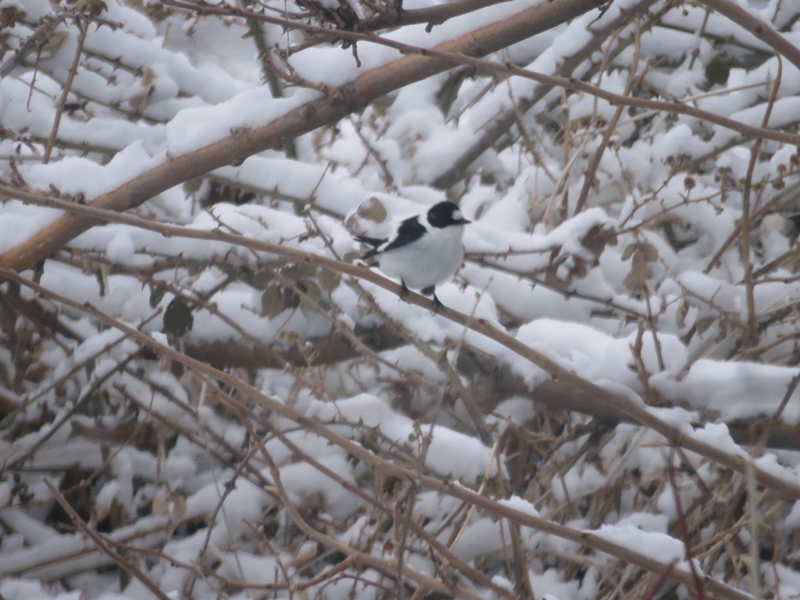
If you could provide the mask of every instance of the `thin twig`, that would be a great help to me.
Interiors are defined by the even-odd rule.
[[[136,564],[128,560],[109,546],[101,536],[90,528],[54,485],[47,477],[41,478],[53,497],[62,508],[69,516],[75,526],[94,542],[98,549],[111,559],[125,572],[130,574],[138,580],[159,600],[171,600],[169,596],[163,593],[156,584],[140,570]]]
[[[611,137],[616,131],[617,126],[625,107],[619,105],[607,126],[597,149],[585,172],[583,185],[575,206],[574,212],[575,216],[582,211],[587,200],[589,192],[596,178],[596,173],[603,155],[610,141]],[[637,19],[635,30],[634,55],[631,65],[628,80],[623,95],[629,96],[637,79],[637,70],[639,61],[640,45],[640,27]]]
[[[755,304],[752,263],[750,253],[750,236],[752,231],[751,208],[750,198],[753,184],[752,180],[756,163],[763,140],[758,138],[751,149],[751,154],[745,179],[742,201],[741,236],[742,259],[744,272],[743,279],[748,316],[748,322],[747,335],[742,339],[746,347],[752,347],[758,343],[758,319]],[[771,82],[769,99],[762,122],[763,127],[767,126],[781,81],[782,73],[782,60],[778,56],[778,72],[775,80]]]
[[[79,64],[86,36],[85,29],[86,23],[81,23],[80,19],[76,18],[75,23],[80,32],[78,36],[75,54],[66,79],[56,111],[50,135],[43,156],[42,163],[47,164],[56,141],[57,135],[67,98]]]
[[[690,537],[686,514],[685,514],[680,496],[680,491],[676,482],[674,462],[675,453],[675,449],[673,446],[670,450],[667,468],[668,476],[672,490],[672,494],[677,514],[677,522],[680,532],[680,538],[684,546],[684,558],[688,564],[692,577],[694,591],[698,600],[705,600],[706,596],[703,582],[697,570],[697,566],[695,560],[692,550],[692,541]]]
[[[0,80],[9,74],[17,67],[23,63],[27,55],[46,44],[56,27],[72,15],[65,12],[46,19],[26,40],[14,53],[12,56],[0,65]]]

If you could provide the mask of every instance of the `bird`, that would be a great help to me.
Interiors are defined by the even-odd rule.
[[[356,240],[372,248],[361,258],[367,260],[376,257],[379,268],[386,274],[401,280],[401,299],[407,294],[409,288],[419,289],[423,295],[432,295],[436,313],[442,305],[435,293],[435,287],[451,278],[460,267],[464,257],[462,238],[465,225],[471,222],[465,218],[458,205],[449,201],[443,201],[432,206],[424,216],[420,214],[403,220],[391,236],[382,239],[361,235],[353,236]]]

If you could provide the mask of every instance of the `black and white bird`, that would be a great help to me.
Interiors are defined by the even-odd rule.
[[[424,295],[432,295],[437,310],[442,305],[435,293],[435,287],[451,278],[460,267],[464,257],[464,248],[462,244],[464,225],[469,223],[456,203],[445,201],[432,206],[425,216],[417,215],[404,220],[390,237],[382,239],[358,235],[355,239],[373,248],[362,257],[368,259],[375,257],[381,270],[388,275],[401,280],[404,295],[409,288],[419,289]]]

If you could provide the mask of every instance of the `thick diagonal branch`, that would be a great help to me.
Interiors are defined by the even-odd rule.
[[[340,119],[362,108],[377,98],[452,67],[452,60],[418,55],[404,57],[384,66],[365,72],[353,81],[330,91],[327,96],[309,102],[262,126],[239,132],[222,140],[177,157],[171,158],[93,200],[92,206],[121,212],[135,207],[163,191],[222,166],[239,163],[255,153],[279,147],[298,136]],[[544,2],[505,19],[436,46],[436,50],[474,57],[484,56],[562,23],[603,4],[602,0],[561,0],[557,2]],[[64,215],[38,233],[0,257],[0,266],[19,271],[40,262],[74,238],[95,225],[96,221],[73,215]]]

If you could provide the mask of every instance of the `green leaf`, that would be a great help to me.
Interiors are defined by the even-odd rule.
[[[262,315],[273,318],[282,312],[285,308],[283,296],[278,286],[273,285],[267,288],[262,295],[261,300]]]
[[[361,258],[362,253],[354,250],[346,252],[342,258],[343,262],[352,263]]]
[[[341,280],[341,276],[334,271],[327,269],[322,269],[319,274],[318,280],[322,289],[329,292],[333,291],[339,284]]]
[[[183,336],[193,328],[193,316],[191,310],[186,303],[178,298],[174,298],[169,304],[165,312],[163,320],[165,332],[178,336]]]

